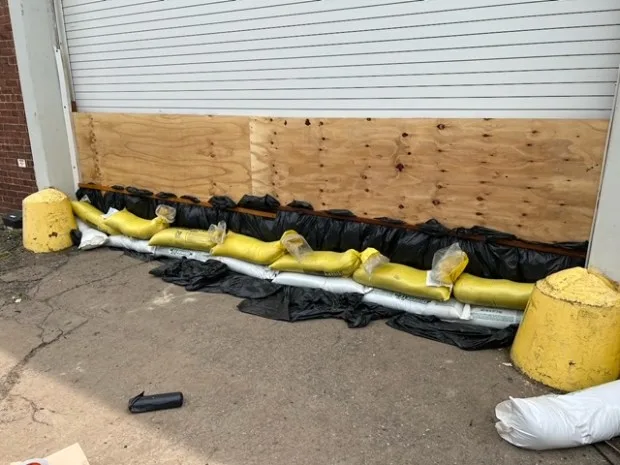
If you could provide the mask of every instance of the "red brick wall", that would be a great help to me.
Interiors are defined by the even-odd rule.
[[[36,190],[36,185],[29,139],[19,79],[9,13],[8,0],[0,0],[0,213],[21,209],[21,202],[24,197]],[[27,168],[18,168],[18,159],[25,159]]]

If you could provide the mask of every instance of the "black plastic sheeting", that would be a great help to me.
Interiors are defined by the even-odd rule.
[[[447,343],[468,351],[506,347],[512,345],[519,325],[512,325],[504,329],[496,329],[476,326],[443,321],[433,316],[417,315],[405,313],[388,320],[387,324],[391,327],[411,334],[440,342]]]
[[[501,330],[477,327],[461,323],[445,322],[433,317],[420,317],[380,306],[363,302],[361,294],[336,294],[317,289],[304,288],[280,285],[264,280],[235,273],[222,263],[212,260],[205,262],[182,259],[172,259],[149,272],[167,282],[182,286],[189,291],[198,291],[212,293],[224,293],[246,299],[238,304],[238,309],[242,312],[274,320],[294,322],[318,319],[335,319],[344,320],[350,328],[360,328],[366,326],[375,320],[386,319],[389,326],[426,338],[456,346],[466,350],[479,350],[511,346],[516,332],[516,326]]]
[[[515,236],[480,227],[448,229],[433,219],[418,226],[418,230],[398,228],[399,220],[382,219],[384,225],[370,224],[353,221],[347,216],[347,211],[335,211],[341,218],[318,216],[304,210],[290,211],[278,210],[274,219],[228,210],[237,204],[227,197],[215,197],[209,200],[213,207],[207,207],[197,204],[178,203],[171,199],[155,199],[143,196],[152,194],[148,191],[133,189],[133,194],[118,192],[104,192],[96,189],[82,188],[77,191],[78,200],[86,195],[94,206],[105,212],[111,207],[119,209],[126,208],[138,216],[148,219],[155,218],[155,207],[161,203],[177,207],[176,226],[203,229],[222,220],[226,221],[228,229],[266,241],[278,240],[285,230],[292,229],[303,235],[313,249],[341,252],[350,249],[362,250],[373,246],[392,261],[421,269],[430,269],[435,251],[457,242],[470,258],[466,272],[486,278],[505,279],[520,282],[534,282],[551,274],[571,267],[584,266],[585,261],[581,258],[498,244],[497,239],[515,239]],[[238,206],[265,210],[276,209],[279,202],[272,197],[245,196]],[[568,250],[587,251],[587,242],[579,243],[565,243],[552,245]],[[482,236],[484,240],[471,240],[466,236]]]

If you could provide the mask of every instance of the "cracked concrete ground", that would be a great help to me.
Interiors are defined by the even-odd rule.
[[[33,456],[43,456],[79,441],[93,465],[114,464],[255,465],[328,464],[437,464],[514,465],[605,464],[603,457],[593,447],[541,453],[519,450],[502,441],[494,431],[494,405],[510,396],[532,396],[544,391],[504,364],[508,359],[506,351],[466,352],[390,329],[380,321],[360,330],[350,330],[342,322],[330,320],[291,324],[244,315],[236,310],[237,299],[226,295],[191,293],[150,276],[147,272],[156,264],[140,262],[111,249],[35,256],[20,249],[18,236],[0,230],[0,465]],[[183,390],[187,404],[179,409],[132,416],[127,410],[127,399],[144,390],[150,393]]]

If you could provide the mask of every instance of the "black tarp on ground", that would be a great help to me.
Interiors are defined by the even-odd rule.
[[[459,347],[466,350],[478,350],[511,346],[517,327],[501,330],[476,327],[460,323],[445,322],[433,317],[420,317],[377,305],[364,303],[360,294],[335,294],[317,289],[301,288],[274,284],[269,281],[241,275],[230,270],[222,263],[212,260],[204,262],[182,259],[171,259],[149,272],[167,282],[185,287],[189,291],[198,291],[212,293],[225,293],[246,299],[239,303],[238,308],[242,312],[270,319],[291,322],[330,318],[344,320],[350,328],[360,328],[366,326],[375,320],[388,319],[387,324],[394,328],[406,331],[412,334]]]
[[[577,266],[585,266],[582,258],[498,244],[497,239],[512,239],[516,237],[481,227],[448,229],[433,219],[418,226],[418,230],[405,229],[391,224],[389,218],[381,225],[356,222],[344,216],[338,218],[318,216],[302,209],[295,211],[277,211],[275,220],[246,213],[235,212],[227,209],[236,204],[226,197],[211,198],[210,202],[219,208],[211,208],[196,204],[177,203],[167,194],[158,199],[150,198],[151,192],[127,187],[131,194],[116,192],[103,192],[97,189],[83,188],[77,191],[78,200],[87,195],[93,205],[105,212],[111,207],[119,209],[126,208],[134,214],[147,219],[154,218],[156,205],[163,203],[177,207],[176,226],[203,229],[222,220],[226,222],[229,230],[267,241],[278,240],[287,229],[293,229],[305,237],[310,246],[316,250],[327,250],[340,252],[350,249],[363,250],[368,247],[374,247],[393,261],[420,269],[431,269],[433,253],[458,241],[462,249],[467,252],[470,261],[466,271],[477,276],[523,282],[534,282],[558,271]],[[240,206],[272,210],[277,208],[278,202],[272,197],[259,198],[252,196],[247,196]],[[587,250],[587,242],[575,243],[553,244],[566,250]],[[480,235],[484,240],[472,240],[465,236]]]
[[[487,349],[507,347],[511,345],[518,329],[518,325],[512,325],[504,329],[496,329],[443,321],[434,316],[418,315],[407,313],[403,313],[387,321],[390,327],[418,336],[456,346],[461,349],[469,351]]]

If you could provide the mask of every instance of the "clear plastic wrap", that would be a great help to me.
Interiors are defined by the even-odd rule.
[[[176,208],[168,205],[161,204],[156,207],[155,213],[157,217],[163,219],[169,224],[174,223],[176,215]]]
[[[439,250],[434,254],[432,262],[432,268],[427,274],[427,285],[437,287],[452,287],[461,274],[463,273],[469,262],[468,256],[460,247],[459,243],[455,243],[447,247]]]
[[[220,221],[216,224],[211,224],[208,229],[207,233],[208,232],[212,241],[216,244],[222,244],[226,237],[227,229],[227,225],[225,221]]]
[[[389,258],[383,255],[375,249],[370,248],[365,250],[362,254],[362,265],[367,274],[372,275],[376,268],[382,265],[389,263]]]
[[[301,261],[304,256],[314,251],[309,245],[303,236],[294,231],[290,230],[285,232],[281,238],[281,242],[287,250],[289,254],[293,256],[297,261]]]

